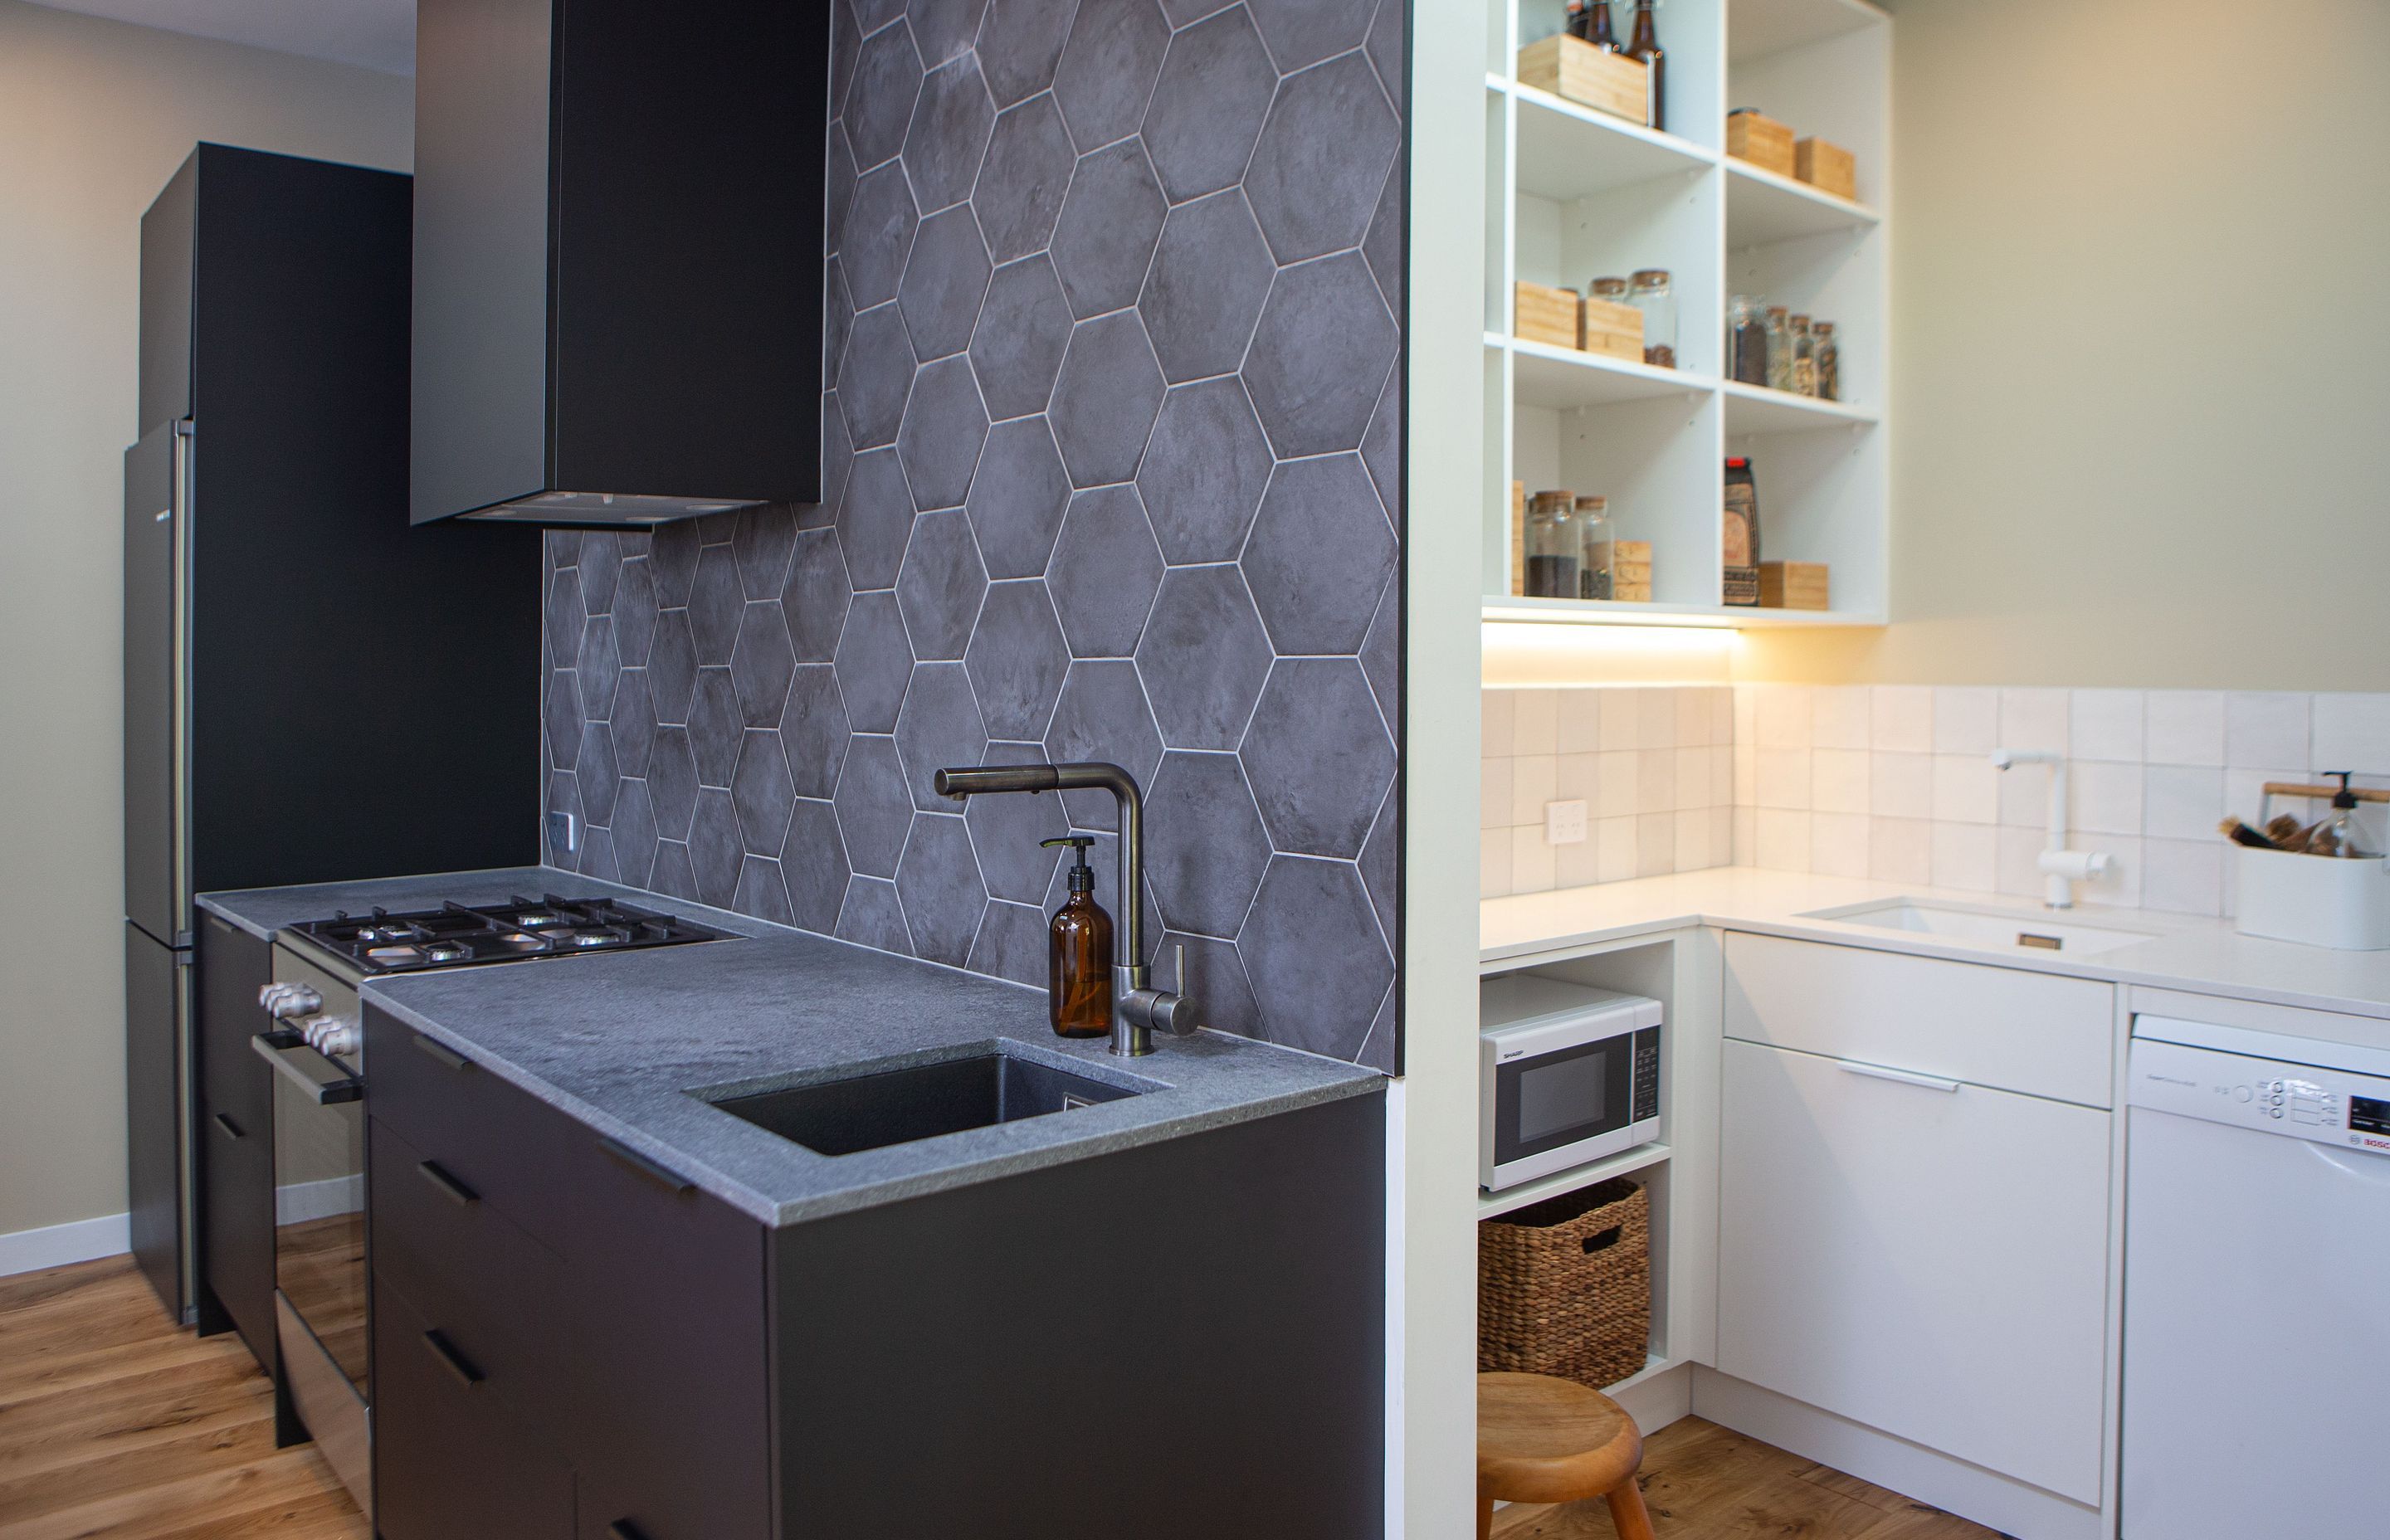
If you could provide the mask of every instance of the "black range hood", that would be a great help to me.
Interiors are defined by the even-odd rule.
[[[421,0],[418,24],[411,474],[412,520],[419,523],[460,516],[557,524],[640,524],[819,495],[829,9],[826,0],[718,0],[681,6],[639,0]]]

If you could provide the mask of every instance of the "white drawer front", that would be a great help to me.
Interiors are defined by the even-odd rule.
[[[2114,987],[2102,982],[1841,945],[1733,932],[1725,938],[1724,1025],[1728,1036],[2103,1108],[2113,1102]]]
[[[1832,1059],[1729,1041],[1725,1049],[1717,1367],[1780,1393],[2091,1506],[2101,1499],[2110,1113],[1972,1085],[1906,1084],[1856,1072]]]

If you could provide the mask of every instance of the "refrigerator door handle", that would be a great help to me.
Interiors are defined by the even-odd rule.
[[[173,574],[171,733],[173,772],[172,858],[173,945],[186,948],[194,943],[190,858],[190,784],[191,773],[189,687],[192,559],[191,462],[195,423],[186,417],[174,423],[170,503]]]

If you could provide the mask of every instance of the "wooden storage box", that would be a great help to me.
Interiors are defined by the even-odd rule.
[[[1651,542],[1621,540],[1614,543],[1613,559],[1613,598],[1625,601],[1650,602],[1652,597]]]
[[[1520,83],[1644,125],[1650,122],[1649,69],[1646,64],[1563,33],[1547,37],[1520,50],[1516,71]]]
[[[1759,606],[1766,608],[1808,610],[1824,610],[1830,609],[1829,564],[1788,561],[1763,561],[1758,564]]]
[[[1788,126],[1750,109],[1741,109],[1729,114],[1727,123],[1727,154],[1786,177],[1794,176],[1797,167],[1793,131]]]
[[[1579,348],[1587,352],[1639,363],[1644,361],[1643,313],[1633,305],[1587,297],[1580,302]]]
[[[1856,199],[1855,159],[1851,152],[1828,141],[1813,136],[1798,140],[1794,147],[1794,173],[1798,180],[1846,199]]]
[[[1515,283],[1513,333],[1517,339],[1574,350],[1580,346],[1582,300],[1571,289],[1523,281]]]

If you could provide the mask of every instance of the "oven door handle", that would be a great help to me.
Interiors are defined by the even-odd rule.
[[[366,1093],[363,1080],[352,1076],[335,1061],[308,1046],[296,1031],[281,1030],[254,1035],[251,1040],[252,1050],[316,1105],[333,1105],[361,1100]],[[296,1053],[305,1053],[331,1070],[329,1077],[314,1074],[293,1059]]]

